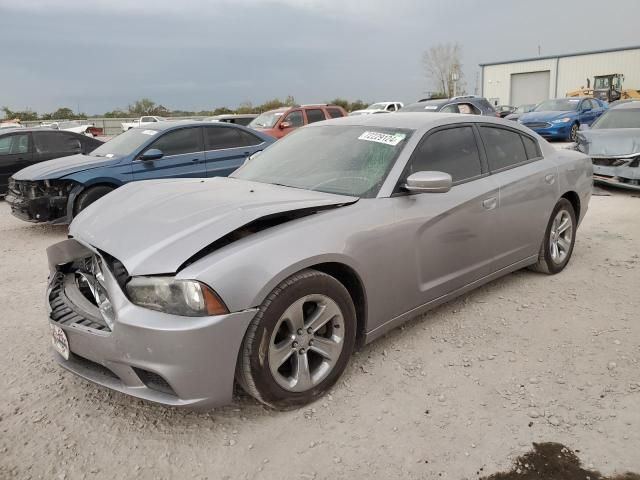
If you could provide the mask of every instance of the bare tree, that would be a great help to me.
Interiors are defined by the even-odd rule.
[[[464,94],[465,83],[463,78],[462,65],[460,60],[462,48],[457,42],[453,43],[439,44],[431,47],[423,53],[422,59],[425,70],[425,74],[430,81],[435,92],[435,96],[445,96],[449,98],[455,95],[460,95]]]

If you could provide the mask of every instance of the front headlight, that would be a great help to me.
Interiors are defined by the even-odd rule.
[[[147,277],[142,276],[133,278],[126,284],[126,290],[129,298],[133,303],[142,307],[171,314],[192,317],[201,316],[220,315],[229,313],[228,309],[216,293],[206,285],[194,280],[177,280],[172,277]]]
[[[552,123],[556,124],[559,123],[567,123],[571,121],[571,118],[569,117],[566,117],[558,119],[552,121]]]

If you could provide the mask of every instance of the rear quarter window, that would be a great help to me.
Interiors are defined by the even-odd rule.
[[[524,144],[526,153],[528,159],[538,158],[542,156],[539,147],[538,142],[534,140],[530,137],[522,135],[522,140]]]
[[[327,108],[327,112],[331,118],[339,118],[344,116],[341,110],[336,108]]]

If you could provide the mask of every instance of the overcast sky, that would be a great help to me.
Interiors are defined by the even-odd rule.
[[[640,9],[640,0],[619,0],[613,3],[591,0],[483,0],[15,0],[0,0],[0,106],[48,112],[64,105],[91,114],[123,107],[144,96],[173,109],[200,110],[223,106],[233,107],[246,100],[258,104],[272,98],[293,95],[299,103],[323,102],[338,96],[372,102],[384,100],[414,101],[431,89],[421,63],[422,52],[433,44],[458,41],[463,47],[463,60],[468,92],[473,93],[480,62],[537,56],[539,44],[543,55],[640,44],[637,26]]]

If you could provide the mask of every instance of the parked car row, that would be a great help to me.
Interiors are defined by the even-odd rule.
[[[13,174],[9,181],[6,200],[15,216],[31,222],[68,223],[80,212],[96,200],[126,183],[139,180],[184,177],[202,178],[220,175],[226,176],[240,166],[250,156],[275,141],[272,137],[238,125],[212,122],[178,121],[174,122],[155,122],[142,128],[132,128],[103,144],[93,139],[68,132],[43,131],[8,133],[5,143],[12,155],[22,155],[25,163],[30,163],[27,158],[30,152],[37,151],[43,137],[63,148],[70,141],[76,155],[33,164]],[[33,135],[33,147],[30,139]]]

